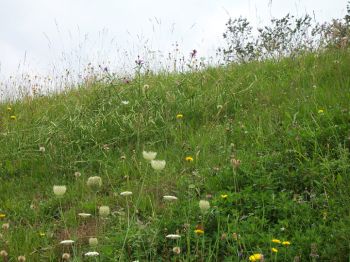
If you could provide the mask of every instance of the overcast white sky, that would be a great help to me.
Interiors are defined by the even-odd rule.
[[[166,54],[174,49],[174,44],[178,41],[181,52],[187,54],[193,49],[197,49],[199,56],[211,56],[219,45],[229,16],[234,17],[243,16],[248,18],[256,25],[261,25],[272,17],[280,17],[288,13],[299,15],[315,13],[316,19],[321,21],[344,17],[346,10],[347,0],[210,0],[179,0],[175,1],[161,0],[12,0],[0,0],[0,75],[7,77],[11,74],[26,71],[33,73],[47,73],[55,67],[60,68],[71,68],[91,61],[106,64],[110,61],[112,67],[130,66],[135,59],[136,53],[144,54],[143,45],[151,50]]]

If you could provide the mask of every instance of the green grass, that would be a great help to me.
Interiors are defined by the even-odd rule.
[[[61,94],[0,104],[0,213],[6,216],[0,219],[0,224],[11,223],[8,230],[0,229],[0,250],[7,250],[9,261],[17,261],[18,255],[25,255],[28,261],[59,261],[63,253],[70,253],[73,261],[90,261],[82,254],[95,250],[100,253],[99,261],[246,261],[253,253],[262,253],[267,261],[292,261],[297,256],[303,261],[348,261],[350,254],[350,54],[348,50],[337,50],[315,55],[311,54],[295,59],[287,58],[279,62],[268,61],[208,69],[200,72],[146,74],[128,84],[110,85],[98,83],[88,87],[81,86]],[[142,156],[142,150],[158,152],[157,159],[166,159],[166,168],[156,173]],[[96,194],[87,187],[86,182],[90,176],[100,176],[104,184]],[[60,199],[53,194],[53,185],[67,185],[67,193]],[[99,217],[97,208],[104,205],[110,206],[111,214],[105,219]],[[203,199],[209,200],[211,208],[202,214],[198,202]],[[164,202],[162,195],[175,195],[179,200],[172,202]],[[98,237],[98,247],[89,247],[88,237]],[[71,246],[63,246],[58,243],[66,238],[77,241]],[[273,238],[292,242],[289,246],[272,243]],[[80,212],[92,213],[92,218],[83,219],[78,216]],[[178,240],[165,239],[167,234],[181,234]],[[232,158],[242,161],[238,168],[232,167]],[[203,227],[204,235],[195,235],[195,227]],[[132,191],[133,195],[129,197],[120,196],[121,191]],[[172,250],[176,246],[181,248],[181,254],[175,254]],[[141,92],[145,83],[150,87],[146,93]],[[193,156],[194,162],[185,162],[187,156]],[[276,255],[270,251],[275,246],[279,251]],[[176,114],[183,114],[183,119],[177,119]],[[75,177],[74,172],[81,172],[81,177]],[[121,103],[125,100],[129,101],[128,106]],[[45,152],[39,151],[39,147],[45,147]]]

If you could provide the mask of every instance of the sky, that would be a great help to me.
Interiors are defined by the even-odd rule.
[[[201,0],[179,0],[175,1],[161,0],[23,0],[0,0],[0,77],[4,78],[26,72],[32,74],[49,74],[68,68],[74,70],[78,74],[88,62],[106,65],[116,70],[128,72],[134,65],[134,61],[138,54],[144,59],[152,60],[159,62],[165,61],[169,52],[174,55],[176,48],[184,54],[188,54],[194,49],[198,50],[198,56],[208,57],[213,55],[222,42],[222,34],[225,30],[225,24],[229,17],[247,17],[256,27],[268,22],[272,17],[281,17],[288,13],[299,16],[307,13],[315,15],[315,19],[319,21],[327,21],[333,18],[342,18],[346,12],[347,0]]]

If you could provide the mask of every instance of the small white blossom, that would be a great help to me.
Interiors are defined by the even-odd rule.
[[[181,238],[181,236],[177,234],[170,234],[166,236],[166,238],[173,239],[177,239]]]
[[[175,196],[165,195],[167,196],[163,196],[163,198],[164,200],[173,201],[177,200],[178,198]]]
[[[79,216],[85,218],[89,217],[92,215],[88,213],[78,213]]]
[[[73,244],[74,242],[74,240],[64,240],[60,242],[60,244],[67,245]]]
[[[86,253],[85,252],[85,256],[92,257],[99,256],[99,253],[95,251],[91,251]]]
[[[129,101],[125,100],[124,100],[120,102],[124,105],[128,105],[129,103]]]

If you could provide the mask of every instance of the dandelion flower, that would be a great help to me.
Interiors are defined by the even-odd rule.
[[[200,200],[199,203],[199,207],[202,212],[205,212],[209,210],[210,209],[210,205],[209,201],[205,200]]]
[[[176,117],[178,119],[182,119],[183,118],[183,114],[177,114]]]
[[[176,196],[165,195],[164,197],[163,195],[163,199],[169,201],[174,201],[178,199]]]
[[[78,213],[79,216],[83,218],[86,218],[91,216],[91,214],[87,213]]]
[[[143,158],[149,161],[151,161],[155,159],[157,154],[157,152],[147,151],[143,151]]]
[[[16,116],[15,115],[11,115],[10,118],[12,120],[16,120]]]
[[[177,234],[170,234],[166,236],[166,238],[171,239],[177,239],[181,238],[181,236]]]
[[[278,251],[279,250],[275,248],[271,248],[271,250],[273,253],[277,253]]]
[[[194,161],[193,157],[189,156],[188,156],[184,159],[188,162],[193,162]]]
[[[227,199],[228,197],[228,195],[226,194],[222,194],[221,197],[223,199]]]
[[[256,254],[254,254],[249,257],[249,261],[256,262],[254,261],[259,261],[263,260],[264,256],[262,254],[258,253]]]
[[[123,191],[125,192],[121,192],[120,195],[123,196],[131,196],[133,193],[130,191]]]
[[[63,196],[66,192],[67,189],[66,186],[62,185],[62,186],[55,185],[54,187],[53,185],[53,191],[55,195],[59,197]]]
[[[177,254],[177,255],[181,253],[181,248],[176,246],[177,247],[173,247],[173,250],[172,248],[173,253]]]
[[[92,247],[94,247],[98,245],[98,239],[96,238],[89,238],[89,245]]]
[[[277,244],[281,244],[281,241],[278,239],[272,239],[272,242]]]
[[[198,229],[194,230],[195,234],[199,235],[203,235],[204,234],[204,230],[202,229]]]
[[[282,245],[287,246],[291,245],[291,242],[287,241],[283,241],[282,244]]]
[[[159,171],[164,169],[166,164],[166,161],[164,160],[151,160],[151,165],[153,169]]]
[[[95,251],[91,251],[84,254],[86,255],[84,256],[93,257],[99,256],[99,253]]]
[[[74,175],[77,179],[78,178],[81,176],[81,173],[77,171],[74,173]]]
[[[39,236],[44,237],[45,237],[46,234],[43,232],[39,232]]]
[[[101,206],[99,209],[99,214],[100,216],[105,218],[106,217],[110,214],[110,208],[107,206]]]
[[[89,177],[87,181],[87,186],[89,187],[93,190],[97,191],[102,185],[102,181],[101,177],[97,176],[91,176],[93,177]]]
[[[11,107],[7,107],[7,111],[11,111],[13,109]]]
[[[323,114],[324,112],[324,110],[323,109],[319,109],[318,112],[318,114]]]
[[[69,245],[74,243],[76,241],[72,240],[64,240],[60,242],[60,244],[65,245]]]
[[[6,216],[6,214],[0,213],[0,219],[7,217]]]

